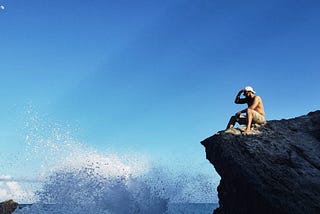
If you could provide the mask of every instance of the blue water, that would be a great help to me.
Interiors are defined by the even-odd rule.
[[[167,214],[212,214],[214,209],[218,207],[218,204],[208,203],[182,203],[178,204],[169,204]]]
[[[69,168],[62,168],[50,174],[35,193],[34,202],[30,205],[25,205],[14,213],[19,214],[58,214],[62,213],[73,214],[148,214],[152,213],[155,214],[187,214],[191,213],[200,214],[211,213],[217,205],[212,203],[201,203],[193,201],[208,201],[213,200],[214,196],[213,185],[210,181],[210,177],[204,175],[184,174],[169,174],[162,169],[154,168],[143,171],[130,170],[122,165],[113,158],[110,163],[106,162],[102,163],[95,157],[95,163],[85,160],[86,164],[81,163],[79,167],[73,166]],[[111,163],[117,163],[115,166]]]
[[[207,203],[169,203],[167,208],[169,209],[163,213],[166,214],[211,214],[213,211],[218,205],[219,204]],[[30,205],[20,205],[20,209],[15,212],[16,213],[45,213],[49,214],[53,213],[57,214],[60,213],[67,213],[66,210],[61,212],[59,211],[61,206],[61,205],[57,206],[51,205],[46,205],[41,209],[32,209],[32,205],[28,204]],[[100,214],[95,211],[92,212],[93,213],[98,214]],[[108,213],[107,211],[103,212],[103,211],[100,213]],[[90,212],[83,212],[89,214],[90,214]],[[81,213],[80,211],[79,214]]]
[[[185,174],[176,176],[166,174],[163,170],[153,169],[135,174],[132,172],[129,173],[125,170],[108,171],[109,163],[105,169],[102,163],[98,162],[96,158],[95,164],[91,163],[87,166],[82,166],[79,168],[64,168],[52,173],[45,181],[40,189],[35,193],[37,200],[31,205],[25,206],[14,213],[27,214],[32,214],[36,213],[43,214],[59,213],[78,214],[110,214],[137,214],[162,213],[166,214],[189,213],[212,213],[216,204],[190,202],[197,200],[201,201],[208,200],[212,195],[212,184],[208,182],[208,178],[198,175],[195,177]],[[114,158],[112,162],[117,162]]]
[[[97,151],[73,140],[59,128],[52,129],[52,125],[38,127],[38,120],[30,120],[36,122],[29,129],[26,139],[30,162],[39,163],[39,172],[35,171],[35,178],[39,174],[39,183],[36,189],[30,194],[26,194],[27,198],[21,197],[21,200],[28,201],[29,205],[15,211],[15,214],[58,214],[62,213],[73,214],[185,214],[193,213],[200,214],[212,213],[216,205],[216,184],[212,175],[207,173],[202,173],[201,169],[193,169],[191,165],[186,166],[186,170],[178,170],[178,168],[170,168],[172,164],[166,165],[160,165],[153,160],[131,152],[119,154]]]

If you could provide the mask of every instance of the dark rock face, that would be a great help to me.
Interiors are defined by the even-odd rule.
[[[0,205],[0,214],[9,214],[13,213],[18,206],[18,204],[12,200],[6,200],[8,201],[1,202]]]
[[[316,111],[304,116],[286,120],[279,120],[269,121],[266,125],[259,128],[260,134],[252,135],[238,135],[222,132],[218,135],[212,136],[201,142],[205,146],[207,159],[213,164],[217,172],[222,177],[218,187],[219,207],[213,213],[218,214],[307,214],[320,214],[320,111]]]

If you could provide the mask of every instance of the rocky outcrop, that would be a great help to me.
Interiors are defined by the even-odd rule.
[[[237,131],[228,131],[212,136],[201,142],[205,146],[207,159],[213,164],[215,169],[221,178],[218,188],[219,206],[213,213],[218,214],[305,214],[320,214],[320,111],[316,111],[304,116],[286,120],[277,120],[269,121],[266,125],[259,127],[253,135],[242,135]]]
[[[0,205],[0,214],[9,214],[13,213],[18,206],[18,203],[17,203],[12,200],[6,200],[8,201],[1,202]]]

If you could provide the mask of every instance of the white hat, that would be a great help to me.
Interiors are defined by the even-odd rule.
[[[251,86],[246,86],[244,89],[244,91],[249,91],[255,93],[256,93]]]

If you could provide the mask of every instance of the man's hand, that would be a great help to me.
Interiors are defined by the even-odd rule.
[[[242,112],[240,111],[238,112],[234,115],[238,118],[239,118]]]
[[[237,96],[240,96],[244,91],[242,88],[238,93]]]
[[[242,104],[246,103],[246,99],[242,98],[240,98],[242,93],[244,92],[243,88],[242,90],[240,90],[236,96],[235,101],[233,101],[237,104]]]

